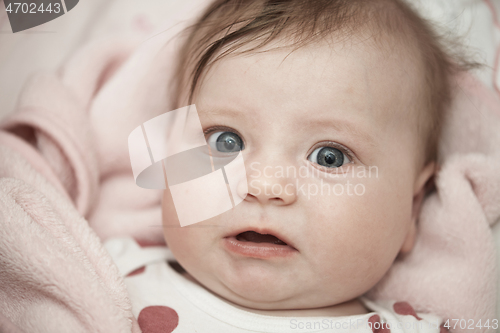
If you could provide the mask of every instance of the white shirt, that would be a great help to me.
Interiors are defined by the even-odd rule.
[[[206,333],[210,332],[223,333],[254,332],[277,333],[288,332],[316,332],[371,333],[376,332],[385,333],[414,332],[439,333],[442,320],[434,315],[414,312],[409,303],[395,302],[376,303],[364,298],[360,298],[364,305],[373,312],[367,314],[339,317],[282,317],[257,314],[237,308],[219,298],[206,289],[186,278],[167,263],[177,263],[170,250],[165,247],[150,247],[142,248],[131,238],[109,239],[104,245],[113,258],[125,280],[132,303],[133,313],[144,333],[197,332]]]

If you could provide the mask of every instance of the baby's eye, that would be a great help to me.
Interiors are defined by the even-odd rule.
[[[324,167],[331,168],[336,168],[340,167],[345,164],[350,162],[349,158],[341,151],[339,149],[331,147],[321,147],[316,149],[309,155],[308,160],[314,163],[316,163]]]
[[[235,133],[226,131],[220,131],[214,133],[210,135],[208,139],[208,143],[211,149],[221,152],[228,153],[239,152],[237,151],[243,150],[243,142],[239,135]]]

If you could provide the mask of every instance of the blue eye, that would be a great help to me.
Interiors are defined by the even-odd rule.
[[[331,147],[321,147],[316,149],[309,155],[308,160],[314,163],[316,163],[324,167],[331,168],[336,168],[340,167],[345,164],[350,162],[349,158],[341,151],[339,149]]]
[[[211,149],[219,152],[228,153],[232,153],[237,152],[244,149],[243,142],[239,135],[235,133],[226,131],[224,132],[220,131],[210,135],[207,141]]]

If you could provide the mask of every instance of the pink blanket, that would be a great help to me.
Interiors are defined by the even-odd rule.
[[[141,332],[132,312],[126,289],[116,267],[101,245],[101,241],[113,236],[130,235],[143,242],[162,243],[160,192],[141,189],[134,184],[127,148],[127,136],[137,125],[172,108],[168,90],[177,41],[166,42],[183,27],[179,25],[140,44],[135,40],[97,40],[80,49],[58,72],[39,74],[26,84],[15,112],[0,124],[0,332]],[[500,103],[497,95],[470,76],[458,78],[452,115],[447,122],[440,150],[442,168],[436,180],[436,192],[426,198],[422,209],[416,246],[408,257],[398,259],[387,275],[369,295],[374,298],[409,301],[418,311],[435,313],[447,319],[490,320],[495,319],[496,285],[496,259],[491,227],[500,217]],[[482,328],[474,332],[489,332],[494,330]],[[450,332],[466,332],[457,327]]]

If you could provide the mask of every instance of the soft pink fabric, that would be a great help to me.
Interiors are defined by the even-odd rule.
[[[16,111],[0,125],[0,313],[0,327],[15,326],[26,332],[140,332],[137,321],[133,318],[126,290],[117,269],[99,242],[113,236],[131,235],[139,241],[153,243],[163,242],[159,191],[141,189],[134,184],[127,148],[127,135],[139,124],[172,108],[169,90],[178,40],[169,41],[184,26],[180,24],[139,44],[134,40],[100,40],[85,46],[57,72],[37,75],[27,83]],[[405,258],[398,259],[387,275],[369,295],[374,298],[387,298],[410,303],[419,312],[432,312],[450,319],[493,319],[495,315],[496,265],[491,226],[500,217],[500,119],[500,102],[495,95],[468,75],[457,81],[456,97],[451,116],[447,121],[440,150],[442,168],[436,180],[437,191],[424,200],[418,228],[418,238],[414,250]],[[188,6],[184,10],[191,15],[198,11]]]
[[[92,45],[81,51],[93,57],[93,61],[72,64],[77,67],[86,67],[87,80],[79,80],[80,86],[63,74],[40,74],[28,82],[19,101],[17,112],[3,121],[0,133],[0,274],[0,319],[7,318],[0,327],[16,326],[22,332],[141,332],[131,312],[131,305],[122,279],[116,267],[102,246],[100,240],[83,216],[89,213],[98,197],[99,183],[99,172],[93,132],[88,111],[94,92],[100,81],[100,74],[105,66],[121,56],[126,57],[135,44],[128,41],[115,41],[112,46],[107,42]],[[71,89],[73,84],[79,89]]]

